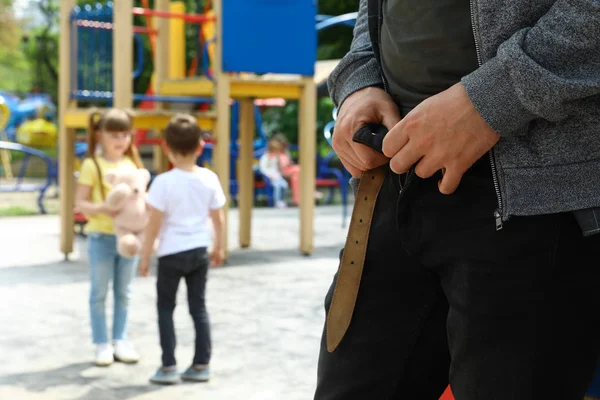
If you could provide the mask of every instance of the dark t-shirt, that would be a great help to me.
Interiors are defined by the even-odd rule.
[[[383,70],[388,82],[390,91],[405,109],[413,108],[425,99],[442,91],[459,82],[461,78],[476,69],[478,65],[475,43],[472,28],[469,0],[383,0],[383,23],[381,28],[380,49]]]

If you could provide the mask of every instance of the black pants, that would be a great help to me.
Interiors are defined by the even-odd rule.
[[[479,161],[464,177],[457,191],[449,196],[440,194],[436,184],[442,175],[423,180],[413,175],[399,197],[398,176],[389,173],[376,204],[362,279],[352,322],[346,335],[335,352],[328,354],[323,336],[318,367],[316,400],[385,400],[389,399],[437,400],[449,383],[457,400],[582,400],[592,377],[599,354],[600,333],[597,329],[600,315],[600,297],[596,294],[600,279],[599,251],[600,235],[584,238],[571,213],[529,217],[511,217],[498,232],[493,215],[498,204],[487,158]],[[330,306],[335,279],[325,299],[325,310]]]
[[[176,304],[176,296],[180,279],[184,277],[187,285],[188,303],[190,313],[194,322],[196,335],[195,346],[195,355],[192,364],[199,365],[209,365],[211,353],[211,343],[209,319],[205,303],[205,292],[209,262],[206,248],[198,248],[192,250],[162,257],[158,261],[158,270],[157,287],[158,299],[157,303],[158,313],[158,320],[160,335],[160,342],[162,349],[162,366],[167,367],[176,365],[175,353],[176,341],[173,319],[173,314]]]

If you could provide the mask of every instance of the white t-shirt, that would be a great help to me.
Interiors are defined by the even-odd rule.
[[[179,169],[173,169],[156,177],[149,189],[147,200],[148,204],[164,213],[157,252],[159,257],[177,253],[201,247],[209,247],[212,239],[212,226],[209,214],[210,210],[219,209],[225,205],[226,199],[218,178],[214,172],[204,168],[199,168],[190,172]]]
[[[279,156],[268,152],[265,152],[261,157],[259,161],[259,169],[262,174],[273,180],[281,179],[282,177],[279,166]]]

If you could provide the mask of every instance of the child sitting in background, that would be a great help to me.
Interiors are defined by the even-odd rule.
[[[300,171],[301,173],[300,165],[294,163],[294,162],[289,151],[289,142],[284,134],[280,133],[273,136],[273,140],[279,141],[281,148],[281,154],[279,158],[281,172],[284,178],[289,179],[293,203],[297,206],[300,204]],[[322,193],[318,191],[315,191],[315,199],[322,199]]]
[[[288,184],[282,175],[280,164],[281,158],[283,154],[283,147],[280,141],[275,139],[270,139],[267,145],[267,150],[261,157],[259,161],[259,171],[270,180],[274,190],[274,194],[275,206],[278,208],[284,208],[288,206],[283,199],[286,191],[288,188]]]
[[[205,301],[205,293],[209,264],[220,265],[223,261],[224,210],[226,199],[218,178],[214,172],[196,165],[196,161],[202,150],[201,131],[195,119],[188,115],[178,115],[171,120],[165,131],[166,151],[174,169],[156,177],[149,190],[147,201],[150,209],[150,220],[147,228],[138,272],[143,276],[147,276],[155,239],[159,236],[157,291],[158,320],[162,353],[162,365],[150,379],[154,383],[174,383],[181,379],[189,381],[203,382],[209,380],[209,363],[211,355],[211,339],[209,321]],[[194,322],[196,334],[194,359],[192,365],[180,376],[177,371],[175,355],[176,342],[173,319],[179,282],[182,277],[186,279],[189,310]],[[211,220],[215,235],[211,255],[206,252],[211,243]]]
[[[279,158],[280,162],[280,167],[282,175],[290,181],[292,200],[294,205],[298,206],[300,202],[300,166],[294,163],[289,152],[289,143],[286,137],[283,134],[279,133],[273,136],[273,140],[278,141],[281,147],[281,153]]]

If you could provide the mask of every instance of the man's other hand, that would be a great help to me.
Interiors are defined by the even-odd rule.
[[[462,84],[460,83],[422,102],[403,118],[386,136],[383,142],[383,152],[390,159],[390,168],[398,174],[406,172],[415,164],[415,173],[422,178],[429,178],[439,171],[443,171],[443,178],[438,184],[441,194],[451,194],[456,190],[464,173],[499,141],[500,137],[485,121],[471,102]]]
[[[399,110],[390,96],[382,88],[368,87],[355,92],[346,98],[339,110],[332,141],[333,148],[345,167],[353,177],[360,177],[361,173],[385,164],[389,161],[385,156],[362,144],[353,142],[353,135],[364,125],[370,123],[382,124],[389,129],[393,128],[400,120]]]

